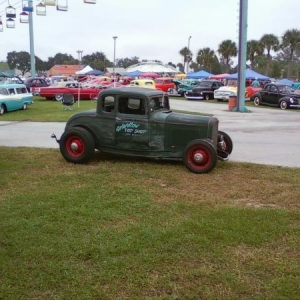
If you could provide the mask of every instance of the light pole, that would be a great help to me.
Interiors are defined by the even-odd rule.
[[[191,57],[190,56],[189,52],[190,50],[190,40],[192,37],[193,36],[189,36],[188,41],[188,57],[187,58]],[[187,65],[186,72],[187,74],[189,70],[189,61],[187,61]]]
[[[116,47],[116,39],[118,38],[117,36],[113,36],[114,42],[114,50],[113,65],[113,69],[114,83],[114,87],[116,86],[116,82],[115,71],[115,63]]]

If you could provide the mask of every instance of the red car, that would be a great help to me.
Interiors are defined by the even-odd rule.
[[[168,92],[169,89],[171,89],[175,88],[175,85],[172,78],[166,77],[159,77],[154,80],[156,88],[156,89],[164,91],[164,92]]]
[[[66,93],[71,93],[73,94],[75,99],[77,100],[78,98],[82,100],[85,99],[89,100],[95,98],[103,88],[101,85],[96,85],[92,87],[82,87],[78,88],[78,84],[76,83],[66,83],[66,85],[64,86],[56,85],[58,86],[53,86],[36,88],[35,91],[35,95],[46,98],[48,100],[54,100],[61,101],[63,96],[62,95]]]

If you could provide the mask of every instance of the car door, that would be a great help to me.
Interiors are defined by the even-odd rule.
[[[270,85],[266,85],[264,89],[259,92],[261,96],[261,103],[268,103],[268,98],[270,90]]]
[[[149,150],[149,125],[148,118],[146,110],[146,99],[127,96],[119,96],[117,101],[118,105],[116,117],[115,127],[116,139],[116,147],[121,149],[132,150]]]
[[[279,92],[278,87],[274,85],[270,85],[269,92],[267,96],[266,95],[267,99],[266,100],[268,104],[272,105],[273,106],[277,106],[278,104]]]

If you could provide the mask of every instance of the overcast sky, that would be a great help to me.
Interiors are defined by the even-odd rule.
[[[83,50],[83,56],[99,51],[104,53],[110,61],[113,61],[114,45],[113,36],[118,36],[116,43],[116,59],[136,56],[141,59],[154,60],[159,60],[165,63],[172,62],[176,64],[183,61],[179,53],[180,49],[188,45],[188,39],[190,35],[190,49],[194,55],[203,47],[209,47],[216,51],[220,42],[226,39],[230,39],[238,43],[238,16],[239,0],[150,0],[146,1],[136,0],[97,0],[97,4],[86,4],[81,0],[68,0],[68,12],[57,11],[55,7],[47,7],[47,16],[38,16],[34,13],[33,18],[35,55],[45,60],[57,53],[67,53],[78,59],[77,50]],[[248,39],[259,39],[263,34],[272,33],[281,37],[286,30],[300,27],[299,15],[300,7],[300,0],[249,0],[248,15]],[[20,24],[19,19],[21,0],[10,0],[10,4],[17,9],[16,27],[12,29],[6,28],[6,19],[5,10],[8,5],[8,1],[0,0],[0,12],[4,28],[0,35],[0,60],[6,60],[7,53],[13,51],[30,51],[29,24]],[[34,6],[41,1],[33,0]]]

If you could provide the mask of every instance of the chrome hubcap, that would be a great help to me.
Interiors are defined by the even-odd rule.
[[[72,142],[70,146],[71,150],[75,152],[79,149],[77,148],[79,148],[77,143],[73,142]]]
[[[199,153],[196,153],[194,156],[194,161],[197,162],[202,162],[203,160],[203,155]]]

